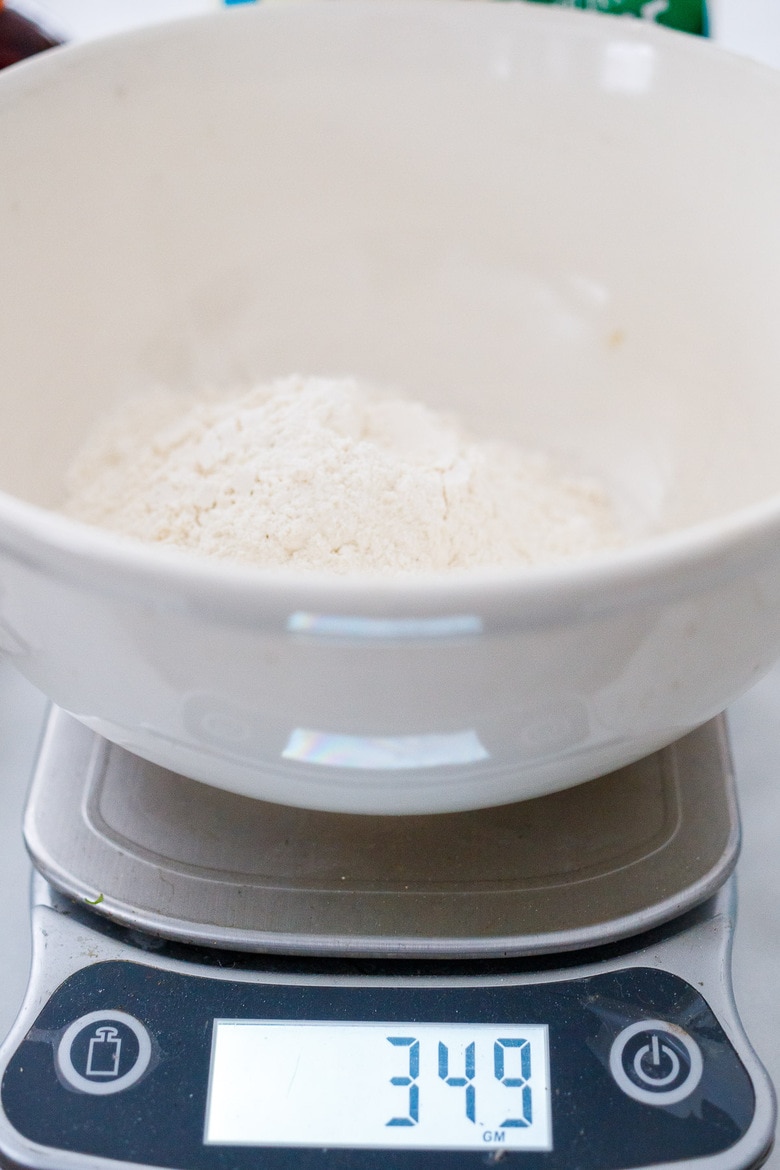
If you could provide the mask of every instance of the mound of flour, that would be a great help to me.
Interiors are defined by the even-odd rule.
[[[455,421],[412,401],[377,396],[353,380],[291,377],[232,396],[197,400],[159,393],[129,402],[94,432],[70,469],[64,511],[72,517],[145,541],[177,546],[204,555],[259,565],[346,573],[360,571],[395,573],[555,562],[620,545],[621,536],[607,497],[594,483],[565,476],[543,455],[472,437]]]

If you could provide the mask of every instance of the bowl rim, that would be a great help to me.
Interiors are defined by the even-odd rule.
[[[363,571],[340,574],[326,571],[256,566],[212,557],[171,546],[150,543],[114,533],[0,492],[0,557],[9,555],[35,571],[85,586],[103,595],[149,597],[164,607],[176,598],[255,623],[267,606],[287,612],[308,605],[318,612],[329,606],[336,613],[386,613],[462,612],[463,608],[508,610],[517,625],[575,610],[583,615],[627,608],[709,590],[718,584],[759,571],[780,559],[780,493],[715,518],[632,541],[626,546],[552,564],[468,568],[393,574]]]

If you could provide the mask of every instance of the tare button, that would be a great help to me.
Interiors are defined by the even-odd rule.
[[[698,1045],[684,1030],[673,1024],[659,1020],[645,1020],[637,1022],[622,1030],[615,1038],[610,1053],[610,1071],[616,1083],[625,1094],[642,1103],[658,1106],[672,1105],[685,1099],[695,1090],[702,1076],[703,1066],[701,1051]]]
[[[59,1073],[68,1086],[84,1093],[103,1096],[123,1091],[137,1082],[146,1071],[150,1063],[152,1052],[151,1038],[143,1024],[127,1013],[117,1010],[91,1012],[79,1018],[69,1025],[63,1034],[57,1049],[56,1058]]]

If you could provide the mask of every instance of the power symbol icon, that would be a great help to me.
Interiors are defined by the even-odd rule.
[[[683,1029],[666,1021],[658,1020],[641,1020],[623,1029],[614,1039],[610,1052],[610,1071],[615,1082],[625,1094],[642,1103],[657,1106],[671,1105],[683,1100],[691,1094],[699,1084],[703,1071],[703,1062],[700,1047]]]
[[[657,1033],[653,1033],[649,1044],[644,1045],[638,1049],[634,1057],[633,1067],[638,1079],[657,1089],[671,1084],[678,1078],[681,1066],[681,1061],[674,1049],[667,1044],[660,1041]],[[664,1074],[664,1069],[668,1067],[669,1071]]]

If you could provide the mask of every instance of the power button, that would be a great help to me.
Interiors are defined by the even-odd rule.
[[[673,1024],[659,1020],[642,1020],[624,1029],[615,1037],[610,1053],[610,1071],[616,1083],[624,1093],[642,1103],[659,1106],[672,1105],[685,1099],[695,1090],[702,1076],[703,1066],[701,1051],[698,1045],[684,1030]]]

